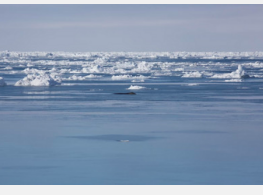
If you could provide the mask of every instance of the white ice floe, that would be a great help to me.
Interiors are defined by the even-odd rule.
[[[113,75],[111,79],[114,80],[131,80],[129,79],[138,80],[144,80],[145,78],[149,78],[148,77],[141,75],[137,76],[127,75]]]
[[[131,72],[136,73],[147,73],[151,71],[151,65],[148,64],[144,61],[140,62],[136,65],[138,66],[134,68],[131,70]]]
[[[184,72],[184,76],[183,74],[182,78],[200,78],[204,76],[199,72],[197,71],[195,72]]]
[[[130,82],[144,82],[146,81],[142,79],[140,80],[133,80]]]
[[[84,73],[104,73],[104,68],[102,66],[98,65],[93,65],[95,66],[87,67],[83,68],[81,72]]]
[[[29,74],[44,74],[45,72],[46,71],[40,70],[33,68],[29,69],[31,68],[27,68],[23,70],[24,73]]]
[[[0,77],[0,87],[2,87],[6,85],[5,81],[3,77]]]
[[[189,86],[198,86],[200,84],[194,83],[190,83],[185,85]]]
[[[45,73],[41,74],[30,74],[28,75],[24,78],[15,83],[15,86],[50,86],[59,85],[61,84],[61,80],[57,74],[48,74]]]
[[[228,79],[226,78],[232,79],[236,79],[249,78],[249,76],[250,75],[246,74],[241,65],[239,65],[237,70],[230,73],[220,74],[216,74],[211,77],[212,78],[223,78]]]
[[[147,87],[140,86],[132,85],[128,88],[126,89],[131,90],[136,90],[145,89]]]
[[[29,63],[28,62],[27,67],[33,67],[34,65]]]
[[[61,80],[84,80],[88,79],[97,78],[102,77],[100,76],[92,74],[89,74],[91,75],[83,76],[78,76],[74,75],[68,78],[64,78]]]
[[[184,71],[184,68],[176,68],[172,71]]]
[[[14,69],[10,66],[8,66],[3,69],[5,70],[10,70]]]
[[[242,82],[242,79],[231,79],[229,80],[225,80],[225,82]]]

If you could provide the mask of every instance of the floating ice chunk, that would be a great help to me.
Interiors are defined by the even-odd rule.
[[[145,61],[141,61],[143,62],[138,63],[136,68],[132,69],[131,72],[137,73],[135,72],[140,73],[147,73],[151,71],[151,67],[148,65],[147,64]]]
[[[141,75],[137,76],[127,75],[113,75],[112,78],[112,80],[127,80],[132,79],[141,80],[147,78],[148,78],[148,77]]]
[[[27,67],[31,67],[35,65],[29,63],[28,62]]]
[[[104,72],[104,68],[102,66],[98,65],[93,65],[95,66],[83,68],[81,72],[84,73],[103,73]]]
[[[140,86],[132,85],[128,88],[126,89],[131,90],[136,90],[145,89],[147,87]]]
[[[216,74],[211,77],[212,78],[224,78],[237,79],[247,78],[251,77],[247,74],[246,74],[244,70],[243,70],[241,65],[239,65],[237,70],[230,73],[220,74]]]
[[[242,79],[231,79],[229,80],[225,80],[225,82],[242,82]]]
[[[184,78],[201,78],[203,76],[200,72],[196,71],[197,72],[185,72],[183,76],[181,77]]]
[[[146,82],[142,79],[140,80],[133,80],[130,82]]]
[[[15,83],[15,86],[49,86],[60,85],[61,80],[59,79],[57,75],[39,74],[29,74],[24,78]]]
[[[84,77],[87,78],[98,78],[103,76],[91,74]]]
[[[254,75],[251,77],[258,78],[263,78],[263,75]]]
[[[33,69],[27,68],[23,70],[24,73],[29,74],[44,74],[45,72],[45,71],[32,68]]]
[[[132,75],[113,75],[112,78],[112,80],[121,80],[132,79]]]
[[[14,69],[10,66],[8,66],[3,69],[5,70],[10,70]]]
[[[123,142],[129,142],[129,140],[118,140],[116,141]]]
[[[74,75],[68,78],[63,78],[63,80],[84,80],[88,79],[102,77],[97,75],[91,74],[90,75],[84,76],[78,76]]]
[[[176,68],[172,71],[184,71],[184,68]]]
[[[5,81],[3,77],[0,77],[0,87],[6,86],[6,85]]]
[[[190,83],[185,85],[189,86],[198,86],[200,84],[194,83]]]
[[[48,72],[58,72],[58,70],[54,67]]]

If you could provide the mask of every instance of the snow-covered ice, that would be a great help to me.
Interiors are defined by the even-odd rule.
[[[126,89],[131,90],[136,90],[145,89],[146,87],[134,85],[132,85],[128,88]]]
[[[204,76],[199,72],[197,71],[195,72],[185,72],[183,76],[181,77],[184,78],[200,78]]]
[[[238,69],[237,70],[230,73],[220,74],[216,74],[211,77],[212,78],[225,78],[238,79],[249,78],[249,75],[247,74],[246,73],[243,69],[241,65],[238,65]]]
[[[20,80],[15,83],[15,86],[53,86],[62,84],[60,79],[56,77],[56,75],[47,74],[43,73],[45,74],[30,74],[28,75],[24,78]]]

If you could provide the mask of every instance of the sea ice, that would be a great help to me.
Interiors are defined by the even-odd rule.
[[[141,80],[147,78],[146,76],[141,75],[137,76],[127,75],[113,75],[112,78],[112,80],[127,80],[132,79]]]
[[[10,70],[14,69],[10,66],[8,66],[3,69],[5,70]]]
[[[131,90],[136,90],[145,89],[145,87],[141,86],[132,85],[128,88],[126,89]]]
[[[63,80],[84,80],[88,79],[102,77],[97,75],[91,74],[90,75],[84,76],[78,76],[74,75],[68,78],[63,78]]]
[[[200,84],[194,83],[190,83],[185,85],[189,86],[198,86]]]
[[[61,83],[61,81],[57,74],[52,74],[48,75],[50,74],[42,73],[44,74],[30,74],[28,75],[24,78],[15,83],[15,86],[49,86],[60,85]]]
[[[249,76],[250,75],[246,74],[241,65],[238,65],[238,69],[237,70],[230,73],[220,74],[216,74],[211,77],[212,78],[225,78],[236,79],[249,78]]]
[[[196,71],[197,72],[185,72],[183,76],[181,77],[184,78],[201,78],[203,76],[200,72]]]
[[[231,79],[229,80],[225,80],[225,82],[242,82],[242,79]]]

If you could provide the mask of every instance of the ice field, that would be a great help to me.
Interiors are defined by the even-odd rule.
[[[57,52],[19,52],[1,51],[0,59],[0,184],[168,184],[243,184],[263,184],[263,62],[263,52],[158,52],[139,53],[133,52],[95,52],[79,53]]]

